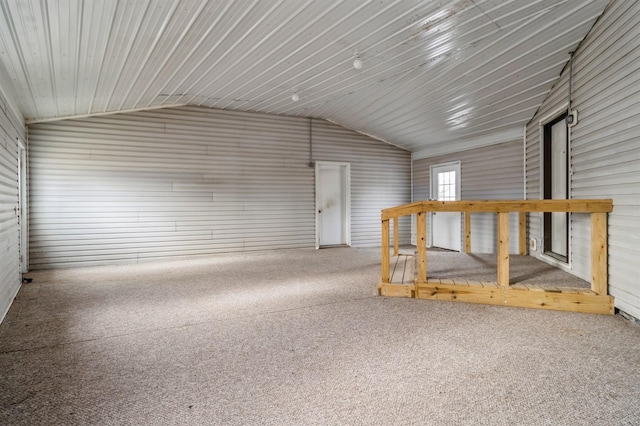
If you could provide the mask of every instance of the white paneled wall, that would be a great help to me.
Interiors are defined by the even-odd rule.
[[[309,135],[312,135],[314,160],[331,160],[351,163],[352,246],[379,245],[380,208],[409,201],[410,157],[408,152],[320,120],[309,119],[188,107],[182,107],[30,125],[31,207],[31,265],[32,269],[138,261],[152,258],[274,249],[315,248],[315,211],[314,168],[309,166]],[[409,233],[407,226],[404,232],[407,240]]]
[[[381,243],[380,232],[381,228],[380,213],[382,209],[408,203],[411,195],[410,174],[411,160],[408,152],[383,143],[372,143],[370,138],[322,120],[313,120],[314,160],[336,161],[347,161],[351,162],[352,241],[353,245],[363,247],[378,247]],[[408,217],[398,223],[402,244],[410,243],[410,221]]]
[[[455,161],[461,161],[461,199],[466,200],[522,199],[524,187],[523,164],[523,145],[521,140],[502,143],[460,152],[417,160],[413,161],[413,199],[417,201],[432,198],[430,194],[430,166]],[[472,251],[476,253],[494,253],[496,249],[497,228],[495,214],[476,213],[471,215],[471,233]],[[510,253],[518,253],[518,219],[517,214],[512,214],[510,218]]]
[[[18,191],[18,171],[19,139],[25,141],[26,131],[22,117],[17,117],[0,91],[0,322],[3,319],[20,287],[21,282],[19,257],[20,253],[20,230],[17,209],[19,200]]]
[[[640,50],[637,43],[640,38],[640,2],[614,0],[576,51],[574,63],[573,106],[578,112],[579,122],[571,131],[570,164],[572,172],[570,186],[572,198],[613,198],[614,210],[609,216],[609,291],[615,298],[615,306],[640,319],[640,285],[637,278],[640,273],[640,163]],[[565,69],[560,81],[549,95],[527,127],[527,191],[529,198],[540,198],[540,122],[566,106],[568,87],[568,69]],[[590,223],[587,215],[572,215],[570,255],[572,273],[586,279],[590,279]],[[541,235],[540,225],[537,219],[531,222],[530,235]]]

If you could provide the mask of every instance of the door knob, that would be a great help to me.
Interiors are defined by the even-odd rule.
[[[320,209],[319,208],[318,213],[322,213],[322,210]]]

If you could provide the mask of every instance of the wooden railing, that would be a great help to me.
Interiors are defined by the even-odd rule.
[[[497,232],[498,236],[497,259],[497,285],[509,288],[509,213],[519,213],[519,254],[527,254],[526,228],[527,224],[527,214],[533,212],[559,212],[586,213],[591,215],[591,290],[597,295],[607,295],[607,213],[613,211],[612,199],[594,199],[582,200],[574,199],[570,200],[511,200],[489,201],[421,201],[382,210],[382,253],[381,284],[389,284],[390,244],[389,238],[390,228],[390,220],[393,220],[393,254],[398,255],[399,244],[398,237],[398,218],[407,215],[417,214],[417,277],[415,281],[416,293],[419,285],[427,282],[426,227],[426,215],[430,212],[464,212],[465,240],[465,252],[471,252],[471,225],[470,214],[475,213],[497,213]]]

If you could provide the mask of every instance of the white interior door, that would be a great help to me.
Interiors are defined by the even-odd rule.
[[[551,184],[551,199],[567,199],[567,129],[565,121],[561,121],[551,126],[551,175],[552,179]],[[551,251],[562,256],[567,256],[567,213],[551,213]]]
[[[350,244],[349,232],[350,202],[349,190],[350,170],[349,164],[342,163],[316,162],[316,191],[317,243],[318,247],[329,246],[346,245]]]
[[[19,144],[18,171],[18,185],[19,193],[17,214],[18,212],[19,227],[20,231],[19,234],[20,272],[24,273],[28,272],[29,257],[28,254],[28,222],[27,185],[27,153],[25,144],[20,139]]]
[[[461,251],[461,214],[457,212],[439,212],[431,214],[431,224],[432,246],[457,251]],[[454,201],[460,199],[460,162],[431,166],[431,198],[440,201]]]

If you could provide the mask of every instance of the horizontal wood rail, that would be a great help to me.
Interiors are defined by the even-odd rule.
[[[570,200],[495,200],[491,201],[479,200],[449,201],[420,201],[382,210],[381,216],[383,220],[424,212],[489,212],[500,213],[523,212],[562,212],[585,213],[607,213],[612,211],[613,207],[612,200],[608,199],[574,199]]]
[[[491,201],[483,200],[461,201],[420,201],[382,210],[381,214],[382,226],[382,258],[380,294],[405,296],[446,300],[460,300],[481,303],[497,304],[497,300],[503,300],[506,305],[600,313],[613,313],[613,298],[608,296],[607,281],[608,277],[607,264],[607,214],[613,210],[612,199],[573,199],[571,200],[499,200]],[[513,293],[509,280],[509,213],[518,213],[519,254],[527,254],[526,228],[527,224],[527,214],[532,212],[561,212],[582,213],[591,214],[591,291],[583,292],[569,291],[555,292],[554,296],[546,295],[527,298],[522,296],[522,292]],[[427,280],[426,231],[426,215],[430,212],[464,212],[464,249],[467,254],[471,252],[471,226],[470,214],[475,213],[495,213],[497,217],[498,246],[497,251],[497,288],[502,290],[502,297],[497,297],[496,289],[486,290],[488,286],[478,286],[475,291],[467,289],[463,292],[452,285]],[[390,220],[393,220],[393,255],[398,256],[398,218],[403,216],[417,214],[417,272],[413,288],[394,288],[389,281],[390,247],[389,235],[390,231]],[[465,297],[459,297],[464,293]]]

